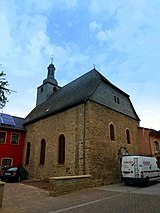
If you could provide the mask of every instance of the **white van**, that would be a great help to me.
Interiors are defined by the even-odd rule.
[[[126,185],[128,185],[139,182],[142,183],[146,183],[144,184],[149,185],[150,180],[151,181],[160,179],[160,169],[158,165],[157,159],[155,157],[151,157],[139,155],[127,155],[122,157],[121,171],[122,179]]]

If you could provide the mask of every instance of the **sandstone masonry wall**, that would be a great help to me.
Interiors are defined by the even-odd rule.
[[[29,172],[31,177],[34,177],[43,179],[47,179],[51,177],[82,175],[91,175],[91,179],[98,185],[111,183],[120,181],[120,160],[122,152],[127,150],[130,153],[135,153],[139,152],[138,134],[137,129],[138,125],[138,121],[91,101],[87,101],[87,102],[73,108],[49,117],[27,126],[27,131],[24,155],[24,165]],[[65,165],[58,164],[58,141],[61,134],[65,135]],[[40,166],[40,148],[42,139],[45,139],[46,143],[46,149],[45,164]],[[31,143],[30,161],[29,165],[25,165],[26,150],[27,142]],[[110,141],[109,126],[112,122],[115,128],[115,141]],[[127,144],[126,135],[126,129],[129,129],[131,134],[131,144]]]
[[[129,154],[135,153],[139,153],[138,131],[137,128],[139,124],[138,121],[114,111],[95,103],[90,102],[89,106],[90,128],[90,168],[90,172],[91,176],[102,181],[103,184],[108,184],[120,181],[120,161],[122,152],[127,150]],[[111,141],[110,136],[109,126],[111,123],[114,125],[115,131],[115,141]],[[127,145],[126,129],[129,129],[131,134],[131,143]]]
[[[84,115],[83,117],[84,110],[84,106],[80,105],[71,109],[64,111],[66,112],[59,113],[48,118],[39,121],[33,124],[28,125],[27,128],[26,142],[25,146],[27,146],[27,142],[31,143],[30,161],[29,165],[24,166],[29,172],[31,176],[44,179],[50,177],[55,176],[72,175],[83,174],[83,144],[84,122]],[[58,164],[58,145],[59,137],[62,133],[65,137],[65,164]],[[45,164],[40,166],[40,154],[41,140],[45,138],[46,144],[46,149]],[[24,156],[24,165],[25,163],[26,149],[25,147]]]

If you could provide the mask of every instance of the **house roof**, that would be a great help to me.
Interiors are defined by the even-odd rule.
[[[73,107],[74,106],[79,104],[82,103],[87,100],[91,100],[98,103],[110,108],[116,111],[118,111],[137,120],[139,120],[139,119],[134,109],[130,100],[129,99],[129,95],[114,85],[110,82],[102,75],[95,69],[93,69],[75,80],[59,89],[50,96],[47,101],[41,104],[36,106],[27,116],[25,125],[39,120],[40,119],[44,118],[57,113]],[[105,94],[111,94],[110,90],[114,94],[120,94],[121,98],[122,96],[128,104],[128,110],[127,107],[123,107],[119,105],[119,106],[112,101],[110,100],[108,95]],[[103,87],[108,88],[108,91],[103,92]]]
[[[24,126],[25,120],[25,119],[20,117],[12,116],[14,120],[16,125],[15,128],[15,129],[24,130],[25,131],[26,130]]]
[[[4,128],[13,129],[19,130],[26,131],[24,126],[25,120],[25,119],[20,117],[12,116],[8,114],[2,113],[0,113],[0,128]]]
[[[143,132],[146,130],[147,130],[149,135],[153,136],[158,137],[160,138],[160,130],[157,131],[157,130],[149,128],[143,127],[138,127],[139,130]]]

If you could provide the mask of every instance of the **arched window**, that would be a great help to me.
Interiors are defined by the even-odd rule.
[[[131,142],[130,134],[130,130],[128,128],[126,131],[126,135],[127,143],[130,144]]]
[[[59,137],[58,152],[58,164],[64,164],[65,162],[65,139],[64,135],[60,135]]]
[[[40,165],[44,165],[45,161],[45,153],[46,145],[46,141],[43,139],[42,138],[41,144],[40,157]]]
[[[115,141],[115,129],[113,124],[110,124],[110,139],[111,141]]]
[[[30,142],[27,143],[26,155],[26,159],[25,164],[28,165],[30,160]]]

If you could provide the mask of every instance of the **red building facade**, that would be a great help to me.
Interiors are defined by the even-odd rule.
[[[6,165],[10,166],[14,166],[21,165],[22,163],[23,155],[24,143],[26,131],[23,125],[25,119],[17,117],[8,115],[3,113],[0,113],[0,166],[6,166]]]
[[[140,146],[140,153],[143,154],[154,156],[158,158],[160,158],[160,131],[157,131],[152,129],[140,127],[138,127],[139,138]]]

